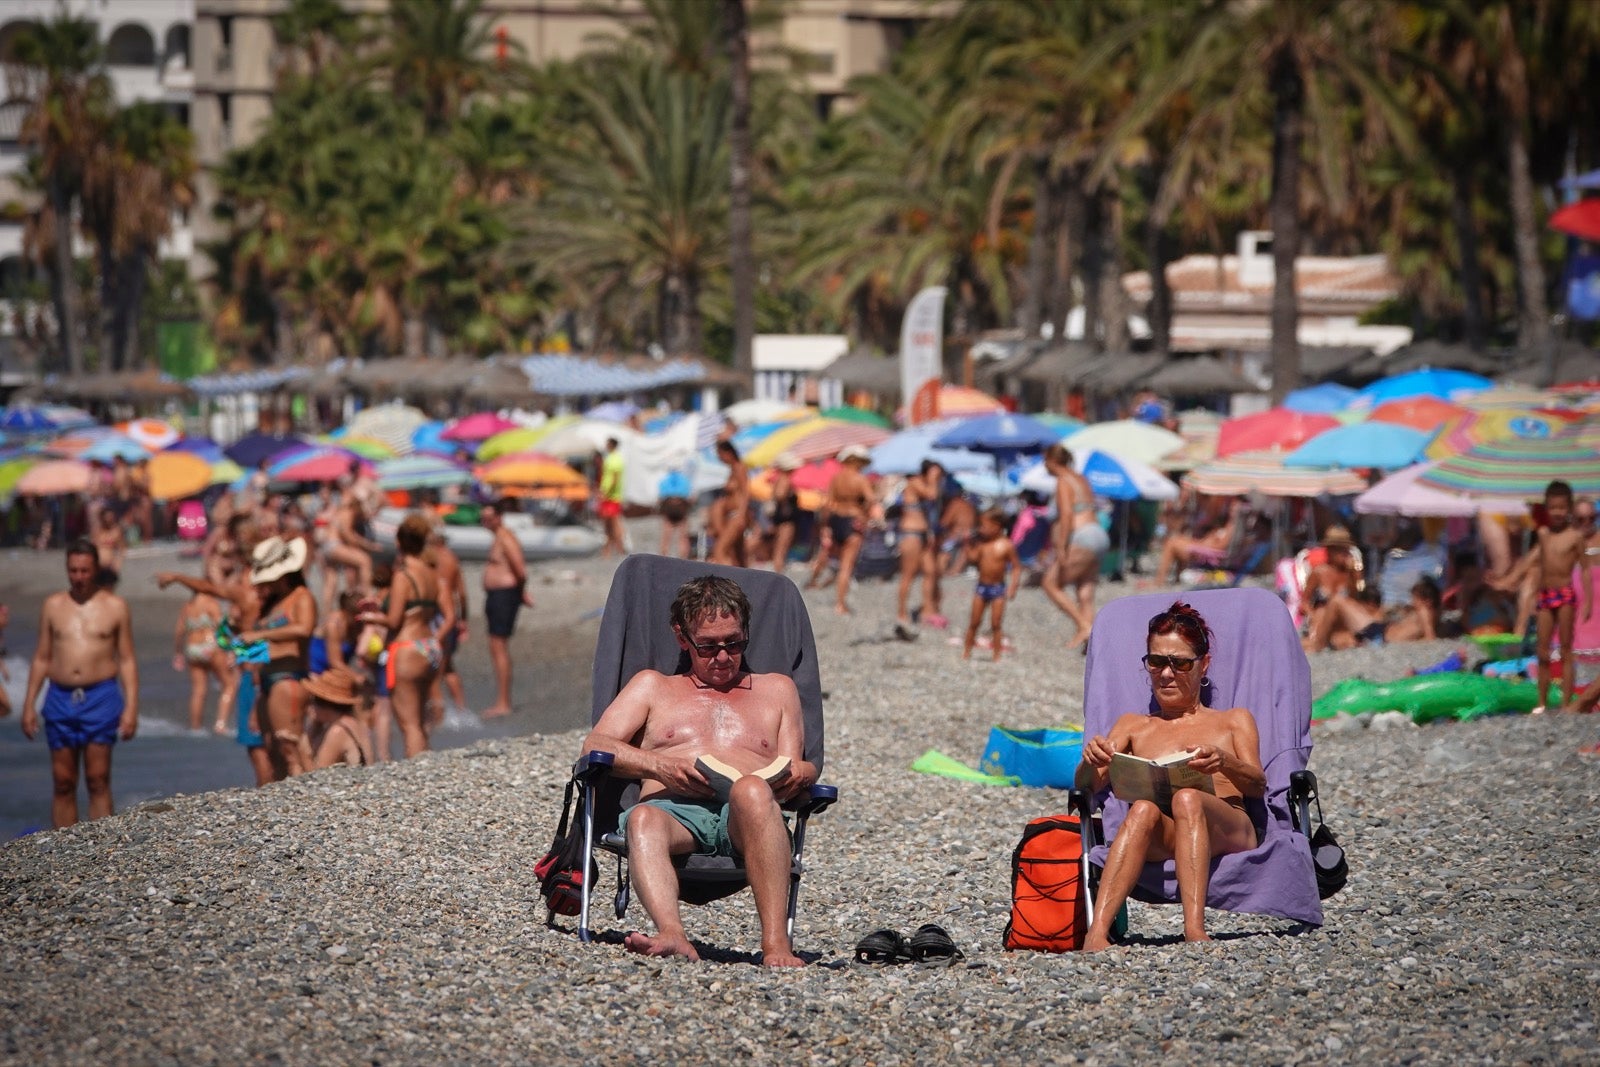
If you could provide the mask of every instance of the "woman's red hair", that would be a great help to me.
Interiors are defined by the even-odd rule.
[[[1195,651],[1198,657],[1208,654],[1213,633],[1200,613],[1190,605],[1180,600],[1174,602],[1170,608],[1152,617],[1149,623],[1147,638],[1175,633],[1186,641]]]

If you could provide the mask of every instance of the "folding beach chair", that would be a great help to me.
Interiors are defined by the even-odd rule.
[[[1212,708],[1247,707],[1256,719],[1267,786],[1264,800],[1247,800],[1246,806],[1262,835],[1255,850],[1216,857],[1212,863],[1206,905],[1222,910],[1273,915],[1319,926],[1323,918],[1310,844],[1310,805],[1316,794],[1316,778],[1306,769],[1310,754],[1311,683],[1309,667],[1296,632],[1280,601],[1266,589],[1242,588],[1181,594],[1202,614],[1214,632],[1208,685],[1201,697]],[[1127,597],[1111,602],[1098,613],[1088,649],[1085,679],[1085,736],[1108,734],[1120,714],[1156,710],[1139,657],[1145,653],[1149,619],[1172,606],[1172,594]],[[1081,787],[1068,795],[1082,827],[1091,912],[1107,850],[1129,807],[1105,789],[1092,794]],[[1147,864],[1131,896],[1146,903],[1177,903],[1179,899],[1174,863]]]
[[[689,664],[670,627],[669,608],[681,584],[707,574],[730,578],[741,586],[753,605],[744,664],[753,673],[785,673],[794,680],[801,702],[805,734],[804,757],[821,771],[824,757],[822,693],[813,632],[802,596],[791,580],[775,573],[637,553],[624,560],[615,573],[602,618],[593,667],[592,722],[597,721],[628,681],[641,670],[652,669],[668,674],[687,672]],[[627,841],[617,828],[621,812],[638,800],[639,782],[611,775],[612,754],[590,751],[579,758],[572,773],[582,799],[580,823],[584,837],[584,854],[597,862],[601,851],[616,856],[615,914],[619,920],[625,915],[631,892],[627,874]],[[747,884],[744,870],[726,857],[689,856],[678,859],[680,900],[701,906],[737,892]],[[808,820],[836,802],[837,787],[818,784],[789,808],[794,814],[787,929],[792,937]],[[582,888],[578,937],[590,941],[590,910],[594,879],[584,878]]]

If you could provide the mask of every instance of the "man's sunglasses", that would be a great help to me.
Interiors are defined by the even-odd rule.
[[[1142,661],[1150,672],[1158,673],[1169,667],[1177,674],[1186,674],[1192,670],[1198,661],[1196,657],[1187,657],[1149,654],[1142,657]]]
[[[748,638],[741,638],[728,641],[703,644],[689,640],[690,644],[699,655],[707,659],[712,659],[724,651],[734,656],[742,655],[749,643]]]

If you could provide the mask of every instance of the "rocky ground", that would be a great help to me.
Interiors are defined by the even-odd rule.
[[[578,944],[566,919],[551,929],[529,871],[551,833],[578,733],[492,740],[382,768],[325,772],[258,791],[219,792],[152,802],[108,820],[0,845],[0,1063],[524,1062],[1125,1063],[1152,1057],[1260,1062],[1600,1062],[1595,1020],[1600,957],[1591,827],[1600,789],[1600,761],[1577,751],[1600,738],[1600,718],[1553,716],[1319,733],[1312,765],[1322,779],[1326,816],[1347,844],[1353,874],[1315,931],[1272,919],[1211,913],[1214,944],[1181,944],[1176,910],[1133,906],[1134,944],[1092,957],[1005,953],[999,943],[1009,906],[1009,854],[1026,820],[1065,808],[1055,791],[983,787],[910,772],[908,764],[930,746],[975,763],[990,725],[1045,726],[1081,715],[1082,657],[1063,653],[1060,619],[1037,593],[1025,593],[1007,619],[1020,651],[999,663],[967,662],[933,630],[911,645],[890,638],[892,588],[874,584],[855,593],[857,616],[836,621],[829,598],[810,593],[828,699],[828,780],[841,787],[842,803],[813,823],[796,943],[811,967],[775,974],[753,965],[758,941],[748,894],[689,913],[688,926],[708,962],[648,961],[623,952],[619,935],[644,922],[637,906],[622,923],[602,912],[600,943]],[[927,920],[945,925],[967,956],[950,970],[864,968],[850,962],[855,940],[880,925],[910,931]],[[1315,657],[1317,692],[1352,673],[1387,678],[1441,658],[1446,644],[1364,649]]]

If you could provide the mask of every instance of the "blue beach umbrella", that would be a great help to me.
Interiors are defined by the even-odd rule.
[[[380,489],[396,489],[441,488],[465,484],[471,480],[471,474],[460,465],[451,460],[429,453],[414,453],[408,456],[379,461],[375,468]]]
[[[938,448],[962,448],[998,454],[1040,451],[1061,439],[1061,432],[1026,415],[1008,413],[997,413],[963,420],[932,443]]]
[[[118,458],[131,462],[150,458],[151,452],[131,438],[119,433],[114,433],[102,437],[78,454],[77,458],[85,462],[94,461],[108,463]]]
[[[1491,387],[1493,383],[1487,377],[1452,369],[1424,368],[1377,381],[1358,392],[1349,405],[1352,409],[1367,410],[1387,401],[1422,396],[1430,396],[1449,401],[1459,401]]]
[[[1179,495],[1179,488],[1171,479],[1152,467],[1136,460],[1120,458],[1106,452],[1095,450],[1075,459],[1075,467],[1085,478],[1096,496],[1113,500],[1173,500]],[[1041,461],[1030,466],[1022,473],[1019,484],[1021,488],[1033,490],[1047,496],[1054,495],[1057,483]]]
[[[445,440],[441,437],[448,425],[445,421],[431,420],[418,426],[411,436],[412,447],[416,451],[434,452],[448,454],[453,452],[456,446],[454,442]]]
[[[301,438],[291,435],[282,436],[259,433],[252,433],[240,439],[224,450],[227,457],[248,470],[255,467],[264,459],[270,459],[292,448],[303,447],[309,444]]]
[[[930,459],[939,463],[948,473],[993,468],[992,457],[966,449],[936,448],[933,441],[965,420],[943,419],[902,430],[871,449],[872,461],[867,471],[876,474],[910,474],[918,471],[922,462]]]
[[[1289,392],[1281,405],[1290,410],[1306,414],[1334,414],[1344,409],[1358,395],[1355,389],[1335,383],[1327,382]]]
[[[1408,466],[1419,459],[1431,434],[1400,425],[1368,421],[1327,430],[1306,442],[1285,458],[1283,466],[1291,468],[1317,467],[1397,469]]]
[[[225,458],[222,447],[211,438],[201,436],[181,438],[162,451],[182,452],[192,454],[211,464],[215,464]]]

